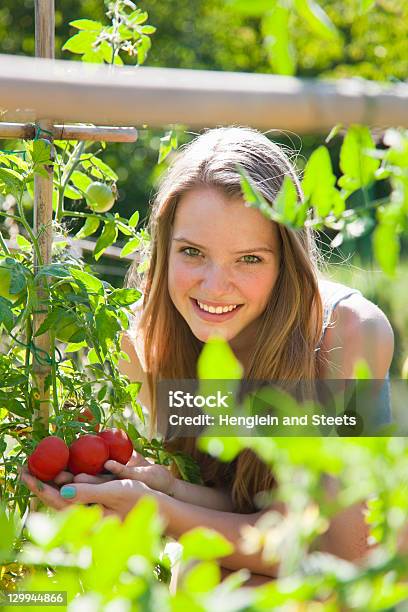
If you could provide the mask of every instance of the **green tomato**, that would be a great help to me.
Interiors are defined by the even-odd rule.
[[[109,211],[113,207],[115,200],[114,194],[109,186],[103,183],[99,182],[92,182],[85,191],[88,206],[93,210],[101,213]]]
[[[55,337],[62,342],[82,342],[85,338],[85,332],[83,328],[79,325],[77,319],[73,313],[69,312],[62,316],[57,322],[54,329]]]
[[[20,300],[20,299],[25,292],[25,289],[17,293],[10,293],[11,277],[11,270],[10,266],[5,259],[0,259],[0,296],[14,303]]]

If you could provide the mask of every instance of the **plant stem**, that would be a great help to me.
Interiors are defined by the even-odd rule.
[[[1,232],[0,230],[0,244],[6,255],[10,255],[10,252],[5,241]]]
[[[71,176],[77,166],[80,162],[80,158],[85,148],[85,141],[77,143],[72,153],[69,161],[62,176],[61,183],[59,187],[58,201],[56,213],[55,217],[57,222],[60,222],[65,213],[63,206],[64,194],[66,187]]]
[[[20,218],[19,220],[25,229],[31,240],[31,242],[36,253],[37,258],[39,265],[43,265],[43,259],[39,248],[38,241],[33,232],[29,224],[26,219],[24,211],[22,204],[22,196],[24,192],[25,187],[25,183],[24,181],[22,188],[21,194],[17,201],[17,205]]]

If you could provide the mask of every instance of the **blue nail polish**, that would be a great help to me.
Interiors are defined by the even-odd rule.
[[[60,495],[65,499],[71,499],[75,497],[76,493],[76,488],[73,486],[63,486],[60,491]]]

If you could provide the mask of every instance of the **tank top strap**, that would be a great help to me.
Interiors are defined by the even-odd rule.
[[[325,279],[319,278],[318,283],[323,305],[323,318],[322,333],[316,350],[319,350],[324,334],[331,320],[333,311],[340,301],[354,294],[362,295],[361,291],[343,284]],[[371,427],[375,428],[390,423],[392,420],[390,374],[388,370],[385,378],[372,403],[370,409],[370,414],[366,416]]]
[[[323,305],[323,320],[322,331],[318,345],[318,348],[322,341],[323,337],[332,317],[332,313],[340,301],[354,294],[362,295],[361,291],[357,289],[349,287],[341,283],[336,282],[321,278],[319,278],[318,281],[319,289]]]

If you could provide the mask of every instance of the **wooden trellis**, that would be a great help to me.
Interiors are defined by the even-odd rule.
[[[390,85],[356,79],[336,80],[314,80],[263,74],[253,74],[200,70],[122,66],[111,70],[110,66],[70,61],[52,60],[0,55],[0,115],[3,121],[35,121],[43,115],[53,117],[54,123],[71,122],[88,122],[114,126],[146,124],[150,127],[162,127],[168,124],[180,124],[195,128],[234,124],[251,126],[264,130],[290,130],[296,133],[325,133],[338,123],[348,126],[353,123],[360,123],[381,129],[388,126],[408,126],[408,83]]]
[[[52,115],[45,106],[39,110],[34,123],[0,123],[0,138],[18,138],[31,139],[40,137],[49,141],[51,148],[53,139],[61,139],[83,141],[97,141],[134,142],[137,138],[137,132],[135,128],[111,127],[99,126],[55,125]],[[34,262],[35,271],[41,264],[46,265],[50,263],[53,237],[52,232],[52,220],[53,168],[49,165],[46,177],[35,175],[34,184],[34,231],[39,243],[39,256],[35,255]],[[55,9],[54,0],[35,0],[35,44],[36,57],[53,61],[54,53]],[[40,410],[37,416],[47,425],[49,417],[49,392],[46,387],[46,379],[50,372],[51,366],[45,362],[33,359],[33,376],[40,394]],[[36,338],[36,347],[44,354],[50,354],[50,335],[46,332]],[[33,326],[33,333],[37,330],[46,316],[46,312],[38,312],[34,315]]]

